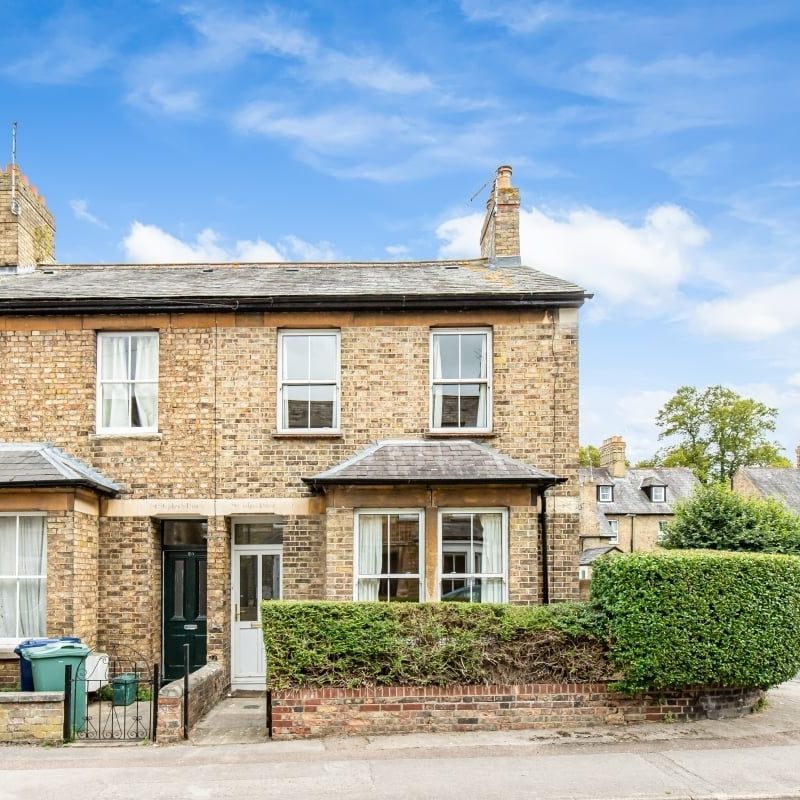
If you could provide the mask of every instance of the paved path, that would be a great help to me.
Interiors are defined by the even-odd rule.
[[[550,800],[613,800],[620,798],[672,800],[711,798],[800,798],[800,682],[789,683],[771,693],[768,710],[741,720],[554,732],[535,731],[446,735],[442,734],[240,744],[103,747],[92,745],[52,749],[12,747],[0,748],[0,800],[66,797],[77,800],[154,800],[206,798],[269,799],[344,798],[349,800],[419,798],[465,800],[497,798],[546,798]]]

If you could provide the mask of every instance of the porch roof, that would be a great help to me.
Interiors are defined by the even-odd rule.
[[[120,491],[121,487],[87,465],[60,450],[50,443],[0,443],[0,488],[83,487],[105,494],[114,495]]]
[[[384,440],[373,443],[358,452],[351,458],[315,476],[302,478],[305,483],[317,489],[328,485],[457,484],[496,484],[549,485],[564,483],[566,479],[536,468],[502,454],[482,444],[466,439],[448,440]]]

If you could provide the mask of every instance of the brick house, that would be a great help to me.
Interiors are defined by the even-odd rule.
[[[134,265],[64,265],[54,263],[54,223],[42,199],[21,176],[16,187],[19,214],[10,212],[10,173],[0,176],[0,596],[0,648],[24,636],[74,633],[102,648],[123,640],[171,677],[181,675],[180,645],[190,643],[194,665],[217,660],[229,674],[233,687],[263,687],[264,663],[257,616],[260,599],[402,600],[535,603],[576,598],[579,550],[578,417],[578,310],[588,295],[579,286],[521,265],[519,250],[519,191],[511,185],[511,169],[501,167],[487,205],[479,259],[406,263]]]
[[[591,566],[594,559],[612,550],[625,552],[654,550],[664,532],[664,527],[672,517],[675,502],[690,496],[699,481],[689,468],[632,468],[627,465],[625,441],[619,435],[605,439],[600,449],[600,467],[580,467],[579,474],[581,506],[581,539],[580,578],[584,595],[591,577]]]

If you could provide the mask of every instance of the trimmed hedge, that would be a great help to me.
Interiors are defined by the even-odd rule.
[[[608,677],[609,670],[594,614],[585,606],[568,604],[542,607],[445,603],[282,602],[264,602],[262,612],[268,668],[268,684],[273,688],[334,686],[352,688],[379,685],[436,685],[535,682],[582,682]]]
[[[784,555],[698,551],[669,552],[603,556],[594,563],[591,593],[592,603],[605,620],[612,664],[625,674],[620,688],[628,691],[663,690],[691,687],[724,687],[767,688],[791,678],[800,671],[800,558]]]

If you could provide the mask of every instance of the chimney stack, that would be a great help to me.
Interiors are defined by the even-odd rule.
[[[604,440],[600,449],[600,467],[608,470],[612,477],[620,478],[625,476],[626,468],[626,445],[621,436],[613,436]]]
[[[520,203],[519,189],[511,185],[512,168],[507,165],[498,167],[492,190],[487,202],[487,209],[480,236],[481,256],[499,264],[520,265],[519,215]]]
[[[800,445],[798,445],[795,452],[796,456],[796,468],[800,470]]]
[[[55,221],[46,204],[45,200],[18,169],[9,165],[6,170],[0,170],[0,272],[7,271],[21,272],[33,270],[37,264],[54,263]]]

